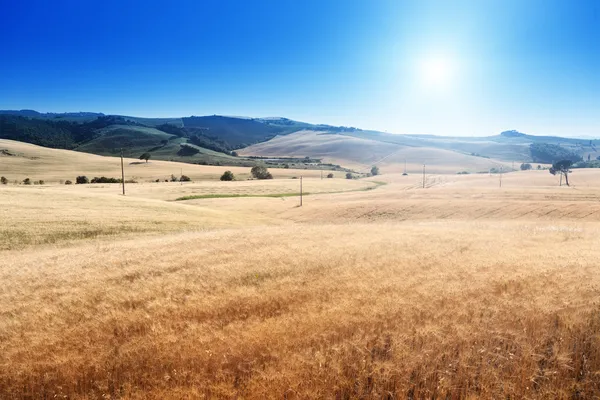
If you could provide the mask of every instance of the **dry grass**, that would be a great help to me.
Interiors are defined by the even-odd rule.
[[[203,398],[599,398],[600,392],[600,278],[597,272],[600,208],[594,204],[598,179],[591,170],[573,173],[574,188],[556,188],[554,180],[536,172],[507,175],[503,189],[495,188],[495,176],[432,176],[428,189],[420,189],[417,176],[382,175],[388,185],[366,192],[313,195],[299,208],[295,199],[252,198],[199,200],[175,202],[112,195],[97,189],[31,188],[1,188],[3,242],[21,228],[28,237],[43,237],[57,231],[76,232],[80,224],[111,227],[115,231],[107,236],[63,240],[58,248],[48,240],[32,240],[25,246],[3,246],[0,256],[0,398],[122,398],[126,399]],[[109,206],[110,217],[96,213]],[[129,221],[124,226],[113,214]]]
[[[12,182],[16,181],[20,182],[26,178],[36,181],[41,179],[48,183],[55,183],[67,180],[75,182],[75,178],[79,175],[85,175],[91,178],[95,176],[103,176],[119,178],[121,174],[120,157],[108,157],[66,150],[52,149],[15,141],[0,139],[0,150],[6,150],[15,155],[11,156],[0,154],[1,174]],[[223,166],[205,166],[183,163],[152,160],[148,163],[135,159],[125,158],[125,169],[126,179],[133,179],[141,182],[168,179],[173,174],[178,177],[182,172],[193,180],[218,180],[225,170],[230,170],[235,174],[236,178],[244,180],[250,177],[250,168]],[[321,172],[316,170],[290,169],[271,169],[274,178],[290,178],[295,176],[316,177],[320,176]],[[343,175],[338,171],[337,175]]]

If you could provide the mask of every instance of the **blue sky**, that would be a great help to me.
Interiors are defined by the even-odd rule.
[[[492,135],[511,128],[528,133],[600,137],[600,1],[513,0],[433,1],[422,0],[268,1],[54,1],[0,0],[2,12],[0,28],[0,109],[34,109],[44,112],[88,111],[141,116],[233,115],[256,116],[281,116],[309,122],[351,126],[400,133],[452,135]]]

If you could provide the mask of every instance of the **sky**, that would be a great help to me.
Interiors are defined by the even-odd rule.
[[[0,109],[32,109],[42,112],[88,111],[148,117],[167,117],[212,114],[257,117],[280,116],[302,121],[374,129],[392,133],[467,136],[486,136],[512,129],[531,134],[600,138],[600,0],[477,0],[467,1],[339,0],[186,1],[0,0]]]

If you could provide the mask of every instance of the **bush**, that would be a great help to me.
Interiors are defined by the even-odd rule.
[[[8,179],[6,177],[2,176],[1,178],[0,176],[0,183],[4,185],[6,185],[8,183]]]
[[[333,178],[334,176],[334,174],[333,173],[329,173],[327,176],[327,178]]]
[[[231,156],[237,157],[239,156],[237,152],[236,151],[232,151],[231,154]]]
[[[30,178],[25,178],[27,179],[24,179],[22,183],[25,185],[31,185],[31,181]]]
[[[89,179],[85,176],[78,176],[76,179],[76,184],[85,184],[89,183]]]
[[[122,182],[121,179],[114,178],[110,178],[102,176],[103,177],[95,177],[89,182],[93,184],[98,183],[120,183]]]
[[[38,184],[40,185],[44,185],[45,183],[45,181],[43,180],[38,180]]]
[[[273,179],[273,178],[270,172],[263,166],[255,166],[251,169],[251,173],[254,178],[259,179]]]
[[[346,174],[346,179],[353,179],[353,177],[352,173],[348,172]]]
[[[185,175],[183,175],[180,177],[180,181],[183,182],[190,182],[191,180],[191,178]]]
[[[221,181],[231,181],[235,180],[234,174],[230,171],[225,171],[221,177],[220,178]]]
[[[532,165],[528,163],[523,163],[520,165],[520,169],[523,170],[530,170],[532,169]]]
[[[170,180],[172,182],[177,182],[178,180],[178,178],[172,174]]]
[[[66,180],[65,183],[65,185],[71,185],[72,183],[72,181],[70,180]]]
[[[371,169],[371,175],[374,176],[379,175],[380,172],[378,167],[377,166],[373,166]]]

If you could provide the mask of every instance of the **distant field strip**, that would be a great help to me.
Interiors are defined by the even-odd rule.
[[[260,194],[238,193],[213,193],[193,195],[184,196],[176,198],[175,201],[181,201],[203,199],[228,198],[258,198],[263,197],[276,198],[300,196],[300,192],[286,192],[284,193],[268,193]],[[374,185],[372,185],[355,189],[330,191],[325,190],[316,192],[302,192],[303,196],[319,194],[328,194],[345,193],[365,191],[373,190],[380,186],[386,185],[386,182],[382,182],[368,181]]]

